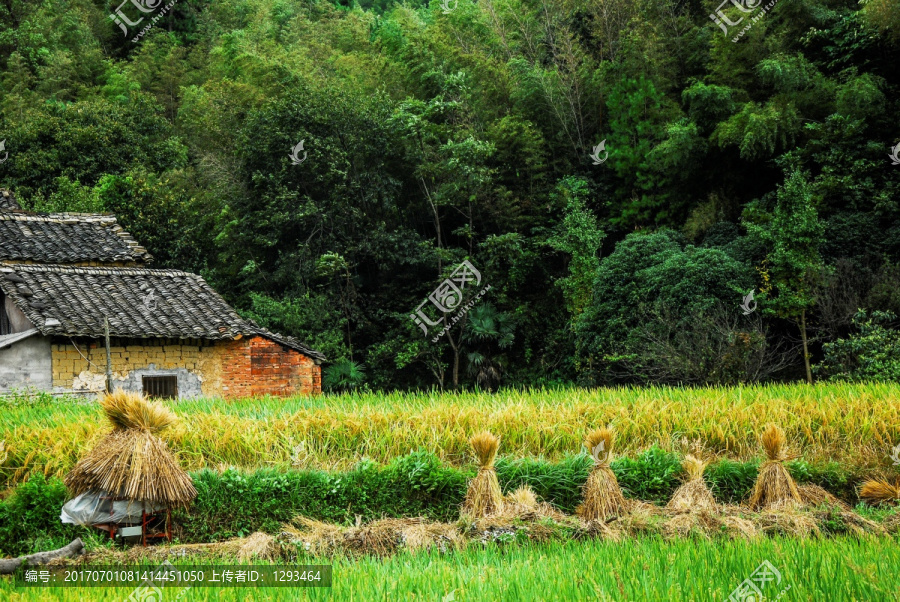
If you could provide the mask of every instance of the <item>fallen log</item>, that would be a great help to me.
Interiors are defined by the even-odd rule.
[[[68,558],[78,556],[84,552],[84,546],[80,538],[76,538],[75,540],[60,549],[37,553],[12,559],[0,559],[0,574],[11,574],[17,570],[20,566],[34,566],[47,563],[58,558]]]

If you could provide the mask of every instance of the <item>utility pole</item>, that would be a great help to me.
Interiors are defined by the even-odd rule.
[[[111,358],[109,327],[108,318],[104,316],[105,347],[106,353],[106,393],[112,393],[112,381]]]

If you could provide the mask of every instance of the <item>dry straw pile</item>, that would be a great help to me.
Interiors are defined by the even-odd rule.
[[[893,485],[886,480],[876,479],[864,481],[859,493],[860,497],[873,504],[878,505],[896,503],[900,502],[900,479],[897,479]]]
[[[594,465],[583,488],[584,502],[578,507],[577,512],[580,517],[585,520],[599,520],[604,521],[611,518],[620,516],[626,512],[628,507],[615,475],[609,466],[614,439],[613,431],[605,427],[589,433],[585,441],[585,445],[594,457]]]
[[[717,505],[713,496],[703,479],[703,473],[709,462],[688,454],[681,463],[687,475],[687,481],[677,489],[667,506],[669,510],[686,512],[693,511],[717,511]]]
[[[301,516],[282,526],[281,539],[292,545],[302,545],[304,550],[313,555],[329,555],[345,553],[360,555],[368,554],[387,556],[403,549],[411,551],[432,549],[443,552],[464,546],[464,541],[453,524],[431,522],[421,518],[388,518],[348,527],[326,523]]]
[[[494,466],[499,447],[500,439],[489,432],[485,431],[473,436],[470,441],[479,463],[479,470],[477,475],[469,484],[461,510],[462,517],[483,518],[503,513],[503,497]]]
[[[100,403],[114,429],[79,461],[65,479],[65,483],[73,497],[92,490],[111,493],[130,500],[156,503],[168,506],[187,506],[197,493],[188,474],[183,470],[165,443],[157,435],[176,421],[176,417],[161,402],[149,402],[142,395],[119,390],[102,398]]]
[[[793,458],[787,455],[785,451],[786,439],[782,430],[773,424],[769,424],[761,436],[760,440],[768,459],[761,468],[749,501],[749,505],[753,510],[799,507],[802,503],[802,499],[796,483],[783,463]]]

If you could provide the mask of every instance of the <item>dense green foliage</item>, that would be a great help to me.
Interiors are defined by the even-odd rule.
[[[14,556],[58,548],[72,539],[82,530],[72,525],[63,524],[60,520],[60,512],[63,505],[69,498],[66,488],[61,480],[54,478],[48,480],[41,474],[37,474],[16,488],[11,496],[5,500],[0,500],[0,556],[7,555]]]
[[[382,517],[421,516],[440,521],[456,521],[469,479],[475,475],[475,468],[455,468],[441,463],[434,455],[416,451],[383,466],[365,460],[346,473],[311,470],[285,471],[262,469],[254,472],[202,470],[191,474],[199,494],[188,511],[180,510],[174,513],[179,540],[186,542],[218,541],[259,531],[278,533],[281,524],[301,515],[323,521],[351,524],[359,517],[368,522]],[[0,554],[16,555],[61,546],[73,537],[92,531],[59,523],[60,511],[68,496],[61,481],[38,474],[14,489],[12,495],[0,505]],[[507,494],[521,485],[528,484],[542,498],[567,513],[573,513],[583,497],[581,491],[593,461],[583,453],[554,463],[539,459],[497,460],[496,471],[503,491]],[[611,465],[627,497],[659,504],[665,504],[683,480],[682,470],[676,455],[653,447],[633,458],[616,458]],[[722,502],[736,503],[747,498],[757,476],[758,462],[742,463],[723,460],[709,467],[704,479]],[[856,498],[853,488],[858,479],[837,465],[813,467],[802,462],[791,462],[788,467],[798,482],[813,482],[848,500]]]
[[[824,359],[816,369],[822,376],[834,380],[863,381],[900,381],[900,332],[889,327],[891,323],[896,321],[896,316],[889,312],[875,312],[869,317],[865,311],[861,311],[854,317],[853,324],[859,330],[846,337],[824,345]]]
[[[112,212],[156,256],[156,264],[200,272],[247,318],[302,339],[335,361],[350,360],[366,371],[335,371],[333,388],[404,388],[628,382],[734,383],[805,376],[798,335],[805,334],[811,364],[823,359],[823,345],[849,335],[856,310],[900,312],[900,171],[887,156],[900,137],[900,17],[892,0],[801,0],[778,3],[736,42],[709,18],[718,2],[670,0],[503,0],[477,3],[370,0],[181,0],[146,33],[120,27],[109,17],[120,3],[103,0],[10,0],[0,5],[0,137],[10,155],[0,166],[0,185],[13,189],[26,209]],[[463,258],[479,269],[493,314],[465,316],[436,344],[409,317]],[[755,288],[761,311],[743,317],[738,305]],[[850,367],[829,368],[828,375],[849,374]]]

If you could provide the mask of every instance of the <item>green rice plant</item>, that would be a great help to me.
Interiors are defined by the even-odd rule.
[[[780,573],[780,580],[763,584],[765,599],[792,602],[812,600],[897,600],[900,590],[895,568],[900,565],[900,546],[883,544],[883,540],[838,537],[824,540],[768,539],[757,541],[632,539],[619,542],[597,540],[531,545],[479,546],[448,554],[429,553],[401,554],[385,559],[372,557],[323,559],[301,558],[297,561],[324,562],[333,566],[333,587],[298,591],[292,588],[194,587],[184,592],[183,601],[289,600],[337,601],[364,600],[508,600],[622,600],[718,602],[725,599],[766,560]],[[0,580],[0,598],[8,597],[23,602],[54,600],[62,602],[127,599],[134,588],[91,588],[21,587],[15,590],[8,581]],[[182,590],[181,586],[166,588],[165,599],[174,599]],[[210,563],[172,559],[174,565]]]

